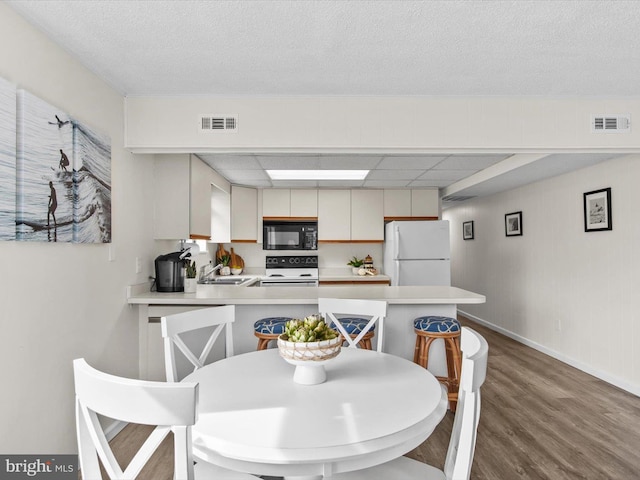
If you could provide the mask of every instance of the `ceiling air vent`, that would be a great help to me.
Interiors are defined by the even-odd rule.
[[[457,195],[450,195],[442,198],[443,203],[444,202],[460,202],[475,198],[475,196],[465,196],[461,195],[455,196]]]
[[[609,114],[610,115],[591,115],[591,131],[594,133],[630,133],[630,114],[617,114],[613,115]]]
[[[209,115],[200,115],[199,120],[199,131],[209,133],[221,132],[228,133],[236,133],[238,130],[238,115],[207,114]]]

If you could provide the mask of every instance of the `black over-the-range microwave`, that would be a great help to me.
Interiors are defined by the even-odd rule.
[[[265,221],[263,224],[263,250],[317,250],[317,222],[303,221]]]

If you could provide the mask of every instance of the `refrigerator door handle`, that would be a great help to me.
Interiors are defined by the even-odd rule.
[[[397,261],[399,256],[399,244],[400,240],[399,235],[399,227],[396,225],[394,229],[394,242],[393,246],[394,250],[393,255],[393,259]],[[399,271],[396,271],[396,276],[398,272]],[[396,267],[396,270],[398,270],[398,267]]]
[[[394,261],[395,273],[395,277],[394,275],[395,282],[395,286],[399,286],[400,282],[399,274],[400,268],[400,261],[396,260]]]

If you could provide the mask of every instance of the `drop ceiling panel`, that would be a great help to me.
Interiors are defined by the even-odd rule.
[[[296,170],[317,169],[321,166],[317,155],[283,155],[276,156],[257,156],[257,160],[262,168],[269,170]]]
[[[382,156],[322,156],[319,158],[320,164],[320,168],[330,170],[340,170],[351,169],[362,170],[360,169],[369,170],[375,168],[381,160]]]
[[[373,170],[367,175],[366,180],[411,180],[416,179],[425,172],[423,170]]]
[[[489,166],[499,162],[511,156],[511,154],[505,154],[503,155],[453,155],[446,158],[435,166],[434,169],[445,170],[481,170]]]
[[[436,187],[441,188],[446,187],[452,184],[453,182],[449,180],[415,180],[411,182],[407,185],[411,188],[421,188]]]
[[[309,180],[310,181],[298,180],[272,180],[271,182],[274,188],[315,188],[318,186],[318,182],[314,180],[313,181]]]
[[[427,171],[417,179],[424,180],[448,180],[452,182],[465,178],[477,172],[479,170],[437,170],[433,169]]]
[[[243,182],[248,181],[261,180],[270,181],[270,179],[266,173],[262,170],[219,170],[218,172],[228,180],[231,182]]]
[[[219,155],[199,154],[198,156],[209,165],[216,170],[261,170],[262,168],[255,157],[251,155]]]
[[[418,170],[431,168],[446,158],[445,156],[385,156],[378,165],[378,168],[383,169],[403,169],[407,170],[412,169]]]
[[[365,180],[364,187],[379,188],[399,188],[406,187],[410,184],[411,180]]]

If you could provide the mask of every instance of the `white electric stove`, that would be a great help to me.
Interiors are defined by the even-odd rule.
[[[293,256],[266,256],[266,262],[265,277],[260,283],[261,286],[318,286],[318,259],[317,255],[295,255]]]

